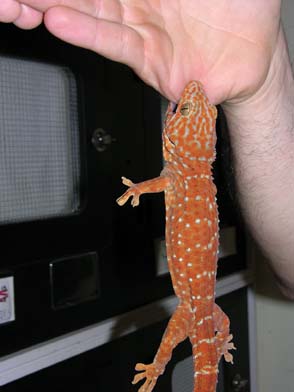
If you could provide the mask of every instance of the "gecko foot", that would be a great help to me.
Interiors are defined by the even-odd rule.
[[[221,355],[224,355],[225,361],[233,364],[233,356],[230,352],[229,354],[229,350],[236,350],[236,347],[235,347],[233,342],[231,342],[233,335],[231,334],[227,336],[227,337],[222,344],[220,349],[221,351]]]
[[[139,198],[141,193],[139,191],[136,185],[130,180],[124,177],[122,177],[122,181],[124,185],[128,186],[129,188],[123,195],[116,200],[117,203],[121,206],[125,204],[128,200],[131,196],[132,198],[131,205],[134,207],[139,205]]]
[[[153,389],[157,381],[157,379],[162,373],[162,371],[156,367],[153,363],[148,365],[140,363],[138,363],[135,368],[137,371],[141,371],[142,372],[136,375],[135,374],[134,380],[133,378],[132,384],[136,384],[143,379],[146,378],[146,379],[145,383],[141,386],[138,392],[151,392]]]

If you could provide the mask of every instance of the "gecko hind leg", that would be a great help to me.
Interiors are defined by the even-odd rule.
[[[232,340],[233,336],[230,332],[230,322],[228,317],[217,304],[214,304],[213,317],[215,325],[217,350],[220,361],[221,356],[224,355],[225,361],[228,362],[233,363],[233,355],[228,350],[236,350],[236,348],[231,340]]]
[[[142,372],[137,374],[136,374],[132,383],[135,384],[146,378],[145,382],[137,392],[151,392],[155,385],[159,376],[164,373],[165,367],[171,358],[173,349],[181,342],[187,338],[190,325],[191,313],[191,309],[189,304],[180,303],[173,314],[169,322],[164,334],[158,350],[154,359],[153,363],[146,365],[147,364],[138,363],[134,369]]]

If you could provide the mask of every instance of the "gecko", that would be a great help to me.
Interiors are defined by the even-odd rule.
[[[146,379],[137,392],[151,392],[155,387],[158,377],[162,375],[175,347],[189,337],[192,347],[194,374],[194,392],[216,392],[218,364],[222,356],[229,362],[233,363],[233,357],[229,350],[235,349],[230,332],[230,322],[228,317],[215,302],[215,293],[219,238],[219,222],[216,195],[217,190],[213,181],[212,166],[216,156],[216,128],[217,108],[209,102],[202,84],[198,81],[191,81],[184,89],[178,104],[170,102],[167,109],[162,137],[164,167],[159,177],[136,184],[122,176],[122,183],[129,187],[124,194],[116,200],[119,205],[124,205],[130,197],[133,208],[139,204],[140,194],[164,191],[165,197],[166,224],[165,236],[168,265],[174,291],[179,300],[177,307],[168,323],[158,350],[151,364],[138,363],[135,368],[138,373],[134,376],[133,384]]]

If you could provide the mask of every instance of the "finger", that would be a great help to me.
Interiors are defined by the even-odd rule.
[[[135,370],[138,371],[143,371],[147,369],[148,365],[141,363],[137,363],[135,367]]]
[[[140,373],[135,375],[133,380],[132,383],[133,385],[136,384],[143,379],[146,378],[146,374],[144,373]]]
[[[156,380],[152,380],[149,386],[149,392],[153,392],[152,391],[156,384]]]
[[[123,24],[111,22],[101,19],[97,19],[82,13],[78,12],[66,7],[53,7],[46,12],[44,21],[48,30],[59,38],[75,45],[90,49],[112,60],[127,64],[138,72],[143,68],[144,54],[144,49],[143,38],[133,29]]]
[[[122,183],[125,185],[130,187],[134,185],[134,184],[131,180],[127,178],[122,176],[121,179],[122,179]]]
[[[15,0],[2,0],[0,3],[0,22],[13,23],[19,27],[25,29],[29,29],[33,28],[37,26],[41,23],[42,19],[42,13],[22,4]]]
[[[132,195],[133,194],[128,191],[126,191],[123,195],[119,197],[116,201],[119,206],[123,206],[128,200]]]
[[[64,6],[97,18],[108,19],[106,20],[118,22],[122,20],[122,6],[119,0],[58,0],[19,0],[23,3],[42,12],[46,12],[50,8],[57,6]]]
[[[43,12],[47,11],[50,8],[56,6],[67,6],[83,12],[91,14],[95,9],[96,8],[95,3],[99,3],[102,1],[100,0],[86,0],[88,1],[82,0],[19,0],[19,2]]]
[[[43,17],[43,13],[36,10],[25,5],[21,4],[20,6],[21,10],[20,14],[16,20],[14,22],[15,25],[23,29],[31,29],[36,27],[40,24],[41,24]]]
[[[135,195],[137,194],[133,195],[133,197],[131,203],[132,207],[137,207],[139,205],[139,201],[140,195]]]
[[[17,1],[13,0],[1,0],[0,3],[0,21],[5,23],[9,23],[13,22],[20,16],[21,12],[21,7],[19,3]]]
[[[148,384],[149,386],[149,382],[147,379],[144,384],[139,388],[138,392],[147,392],[149,391]]]

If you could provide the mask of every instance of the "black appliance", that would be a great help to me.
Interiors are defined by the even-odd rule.
[[[163,100],[152,88],[145,86],[128,67],[107,60],[89,51],[69,45],[53,37],[42,26],[32,31],[22,31],[11,25],[0,24],[0,226],[1,248],[0,283],[0,355],[4,356],[124,313],[173,294],[170,278],[161,265],[164,233],[164,212],[163,195],[145,195],[138,208],[116,206],[115,199],[125,191],[120,179],[123,174],[137,182],[157,176],[162,168],[161,137]],[[218,123],[218,157],[215,168],[222,231],[233,233],[233,245],[220,261],[218,276],[223,277],[246,268],[244,235],[237,223],[238,220],[225,184],[224,156],[229,152],[224,118],[221,114]]]

